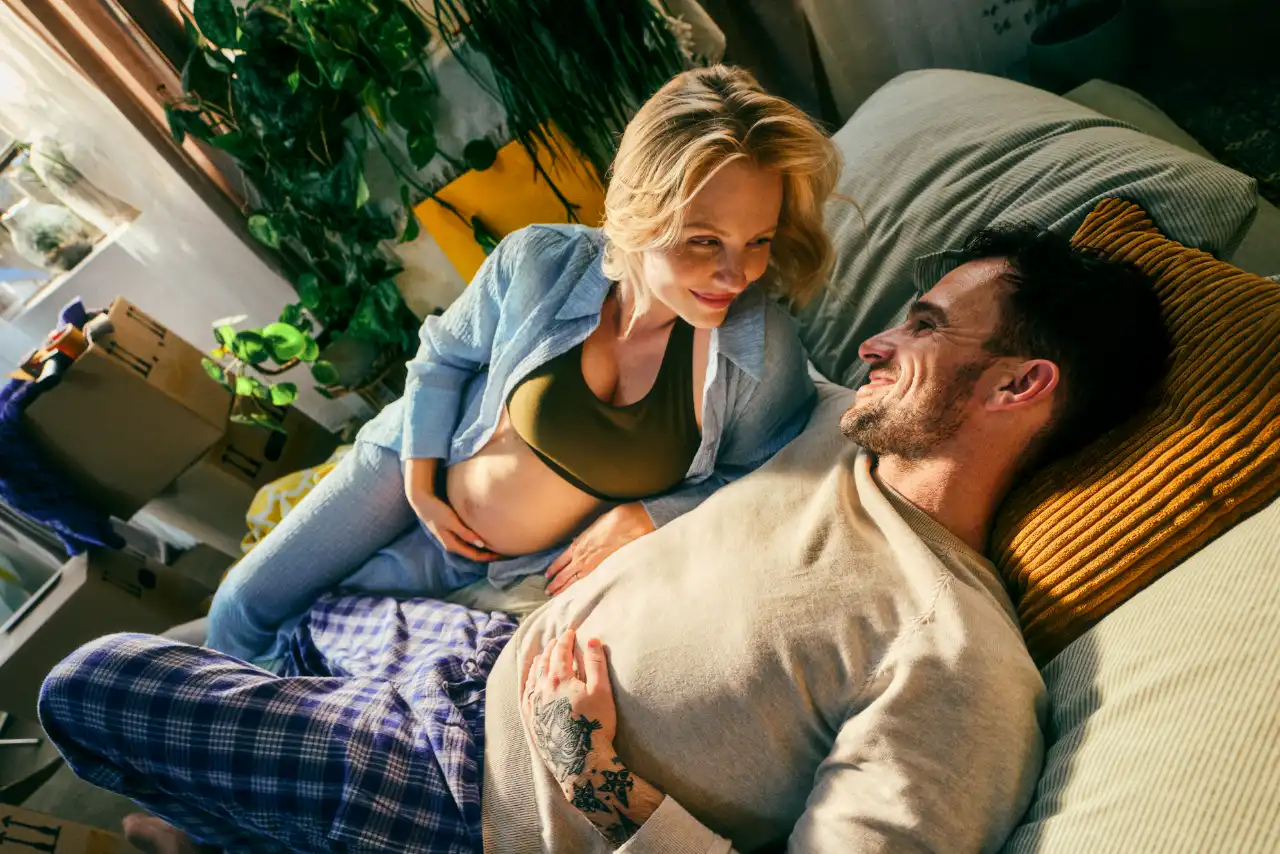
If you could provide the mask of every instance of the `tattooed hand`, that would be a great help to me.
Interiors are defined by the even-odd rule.
[[[524,720],[539,756],[555,776],[568,800],[613,844],[620,845],[635,834],[664,798],[662,793],[627,769],[614,751],[613,742],[616,731],[616,712],[604,649],[596,638],[588,642],[585,653],[579,659],[574,630],[568,630],[532,661],[525,678],[521,707]]]
[[[609,751],[616,732],[616,712],[603,648],[598,640],[591,640],[578,668],[575,634],[571,628],[533,660],[526,678],[522,710],[539,753],[561,783],[582,773],[588,756],[600,746]]]

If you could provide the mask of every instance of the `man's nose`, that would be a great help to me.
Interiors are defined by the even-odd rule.
[[[892,355],[894,349],[886,333],[881,333],[866,340],[859,346],[858,353],[860,359],[869,364],[888,360]]]

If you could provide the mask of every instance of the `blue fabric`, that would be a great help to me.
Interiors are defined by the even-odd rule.
[[[463,854],[482,852],[481,821],[485,679],[517,625],[511,617],[428,600],[328,596],[316,605],[296,632],[281,676],[212,651],[149,636],[116,634],[86,645],[57,667],[45,682],[40,699],[40,721],[75,773],[93,784],[124,795],[202,842],[233,852],[433,852]]]
[[[321,596],[331,589],[402,597],[439,596],[486,577],[502,580],[545,570],[562,548],[484,564],[445,551],[420,523],[404,498],[403,473],[398,455],[386,448],[359,442],[256,548],[234,566],[217,590],[210,610],[207,646],[244,660],[270,664],[286,654],[293,629]]]
[[[437,458],[450,465],[472,457],[491,438],[514,387],[533,370],[582,342],[598,325],[610,284],[602,272],[603,238],[601,231],[580,226],[539,226],[525,228],[507,236],[487,259],[460,298],[443,315],[428,318],[421,328],[419,352],[409,364],[405,395],[366,426],[357,438],[396,451],[403,458]],[[722,325],[712,333],[704,398],[702,443],[681,486],[668,493],[642,502],[658,527],[695,507],[719,487],[761,465],[800,432],[816,399],[805,353],[790,319],[754,285],[736,300]]]
[[[89,503],[45,456],[39,446],[31,439],[22,422],[22,413],[42,391],[35,383],[11,379],[0,391],[0,501],[50,530],[58,537],[68,555],[77,555],[93,545],[117,549],[125,547],[124,539],[112,528],[109,515]]]
[[[21,380],[10,380],[0,390],[0,502],[56,533],[68,555],[77,555],[92,546],[124,548],[124,539],[112,528],[108,514],[89,504],[46,457],[27,432],[22,422],[23,412],[45,389],[35,383]],[[61,310],[61,322],[82,328],[89,316],[77,297]]]

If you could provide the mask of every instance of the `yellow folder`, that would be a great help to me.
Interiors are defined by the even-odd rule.
[[[499,149],[494,165],[483,171],[470,170],[440,190],[436,195],[456,208],[463,220],[429,197],[414,210],[426,231],[431,234],[462,277],[470,282],[486,255],[474,238],[470,222],[471,216],[478,216],[487,228],[500,237],[529,224],[570,222],[565,208],[519,143],[512,142]],[[599,226],[604,218],[604,195],[587,162],[555,130],[551,131],[557,147],[552,157],[540,150],[540,161],[564,197],[577,206],[576,221],[589,226]]]

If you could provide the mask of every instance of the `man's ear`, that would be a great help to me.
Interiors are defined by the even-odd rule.
[[[1042,359],[1019,361],[1002,374],[988,402],[987,408],[995,410],[1026,406],[1041,401],[1048,402],[1060,379],[1060,371],[1055,363]]]

